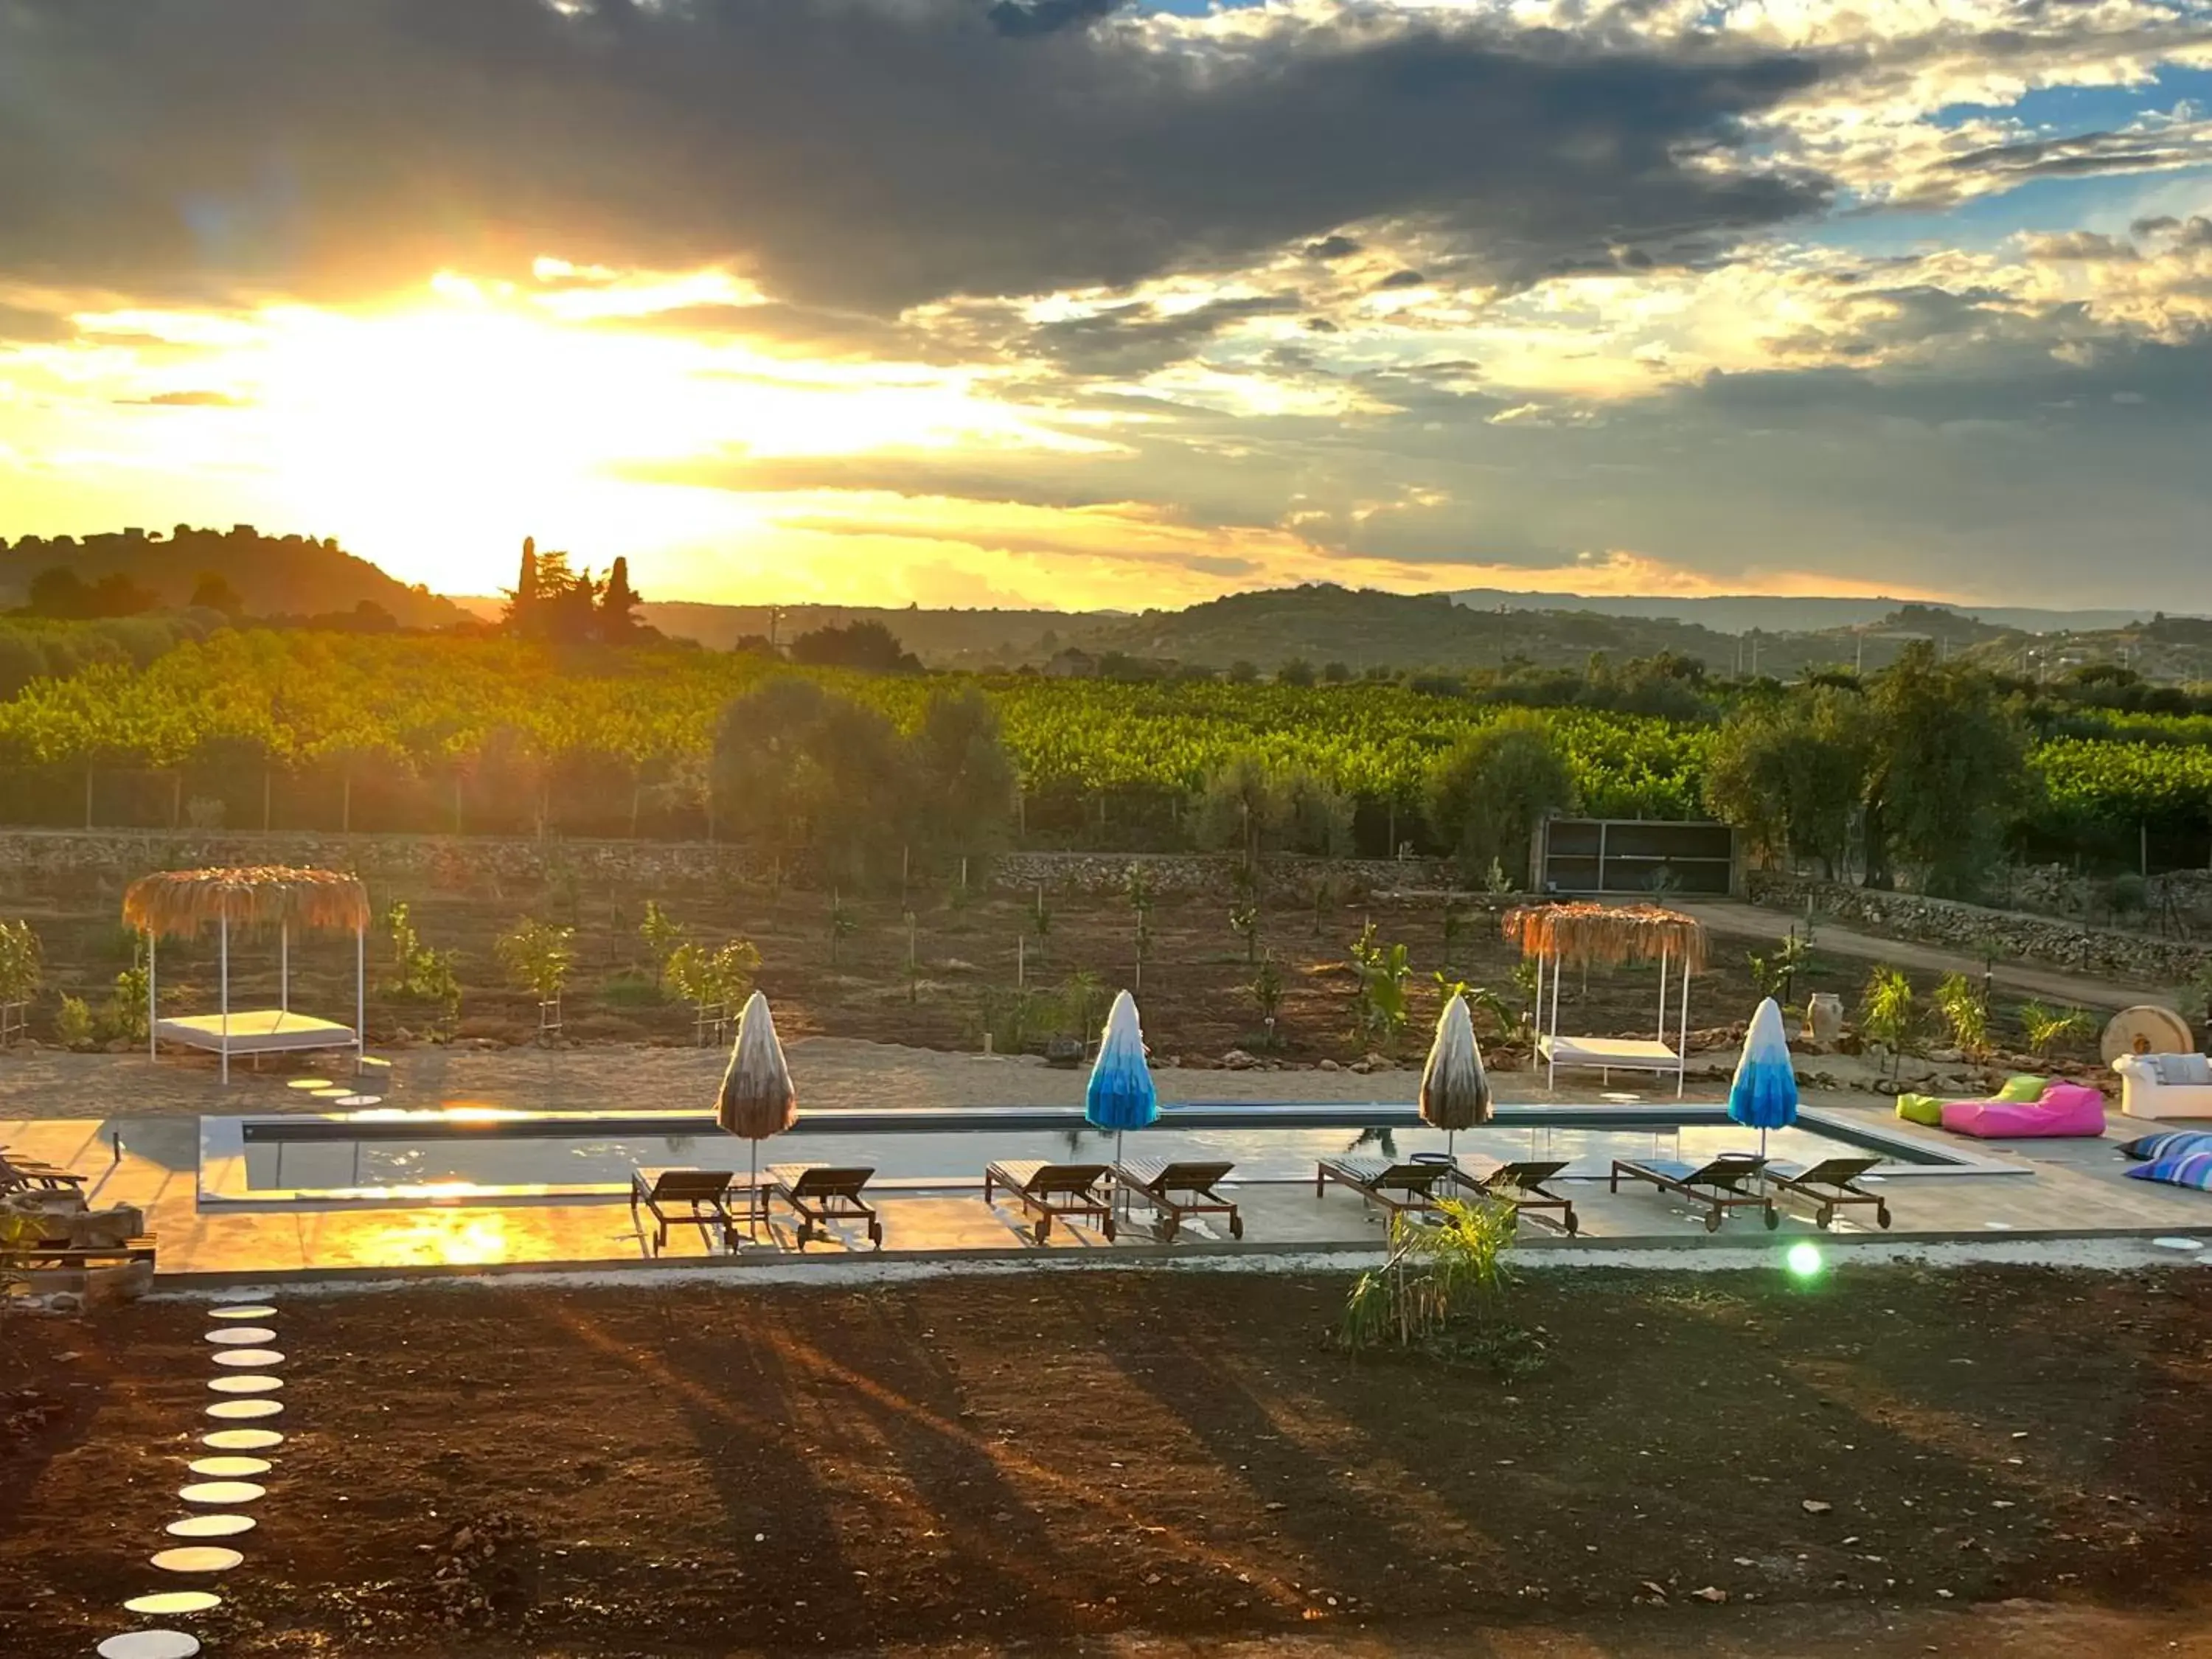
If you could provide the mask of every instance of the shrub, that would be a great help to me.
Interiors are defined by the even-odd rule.
[[[2039,1060],[2048,1059],[2053,1051],[2062,1044],[2086,1039],[2094,1035],[2098,1028],[2094,1018],[2078,1006],[2056,1012],[2033,1000],[2021,1006],[2019,1016],[2022,1030],[2031,1052]]]
[[[54,1035],[58,1042],[68,1048],[81,1049],[91,1047],[94,1037],[94,1024],[90,1009],[82,998],[65,994],[61,999],[54,1020]]]
[[[542,1003],[558,1000],[574,964],[573,929],[526,918],[498,940],[495,951],[514,983],[533,993]]]
[[[1978,1058],[1989,1050],[1989,1012],[1980,994],[1963,973],[1951,973],[1940,981],[1934,994],[1936,1008],[1949,1030],[1954,1044],[1969,1057]]]
[[[1908,978],[1900,969],[1884,964],[1873,969],[1863,996],[1859,1021],[1862,1035],[1888,1049],[1893,1070],[1897,1057],[1913,1049],[1919,1034],[1923,1015]]]
[[[1380,1347],[1409,1348],[1440,1336],[1456,1322],[1471,1322],[1480,1328],[1494,1324],[1511,1281],[1503,1258],[1515,1235],[1514,1214],[1510,1205],[1474,1205],[1448,1199],[1438,1206],[1439,1222],[1432,1225],[1414,1221],[1402,1212],[1393,1218],[1390,1257],[1382,1267],[1361,1275],[1348,1296],[1337,1332],[1340,1345],[1353,1354]]]

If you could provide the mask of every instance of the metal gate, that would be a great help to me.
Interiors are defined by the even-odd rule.
[[[1552,818],[1538,828],[1532,860],[1540,891],[1565,894],[1729,896],[1741,892],[1741,879],[1735,831],[1718,822]]]

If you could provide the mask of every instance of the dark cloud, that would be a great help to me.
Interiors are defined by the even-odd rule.
[[[814,360],[892,360],[942,365],[969,361],[988,344],[972,331],[951,325],[928,330],[866,313],[770,301],[749,305],[705,304],[685,306],[641,314],[613,314],[597,319],[597,325],[611,331],[675,334],[702,340],[741,340],[777,354]]]
[[[0,342],[29,344],[51,343],[72,337],[76,331],[70,318],[44,311],[0,303]]]
[[[1038,36],[1093,22],[1121,7],[1125,0],[997,0],[987,15],[993,27],[1004,35],[1019,38]]]
[[[2095,263],[2133,260],[2138,257],[2137,250],[2127,240],[2093,232],[2078,230],[2030,238],[2027,246],[2031,256],[2054,262]]]
[[[1948,159],[1937,175],[1914,186],[1910,198],[1917,205],[1933,205],[1956,199],[1959,182],[1971,176],[2010,187],[2038,178],[2079,176],[2179,167],[2203,162],[2206,152],[2192,143],[2159,143],[2153,135],[2141,132],[2093,131],[2054,138],[2030,140],[1984,147]]]
[[[1302,304],[1295,294],[1221,298],[1177,312],[1164,312],[1149,304],[1126,306],[1040,325],[1028,337],[1028,349],[1073,373],[1105,375],[1142,375],[1186,358],[1220,331],[1250,318],[1297,311]]]
[[[1382,278],[1376,286],[1380,291],[1418,287],[1422,285],[1428,280],[1421,271],[1409,269],[1401,269]]]
[[[1284,22],[1226,46],[1165,46],[1118,23],[1076,27],[1103,7],[1045,0],[994,12],[973,0],[582,0],[562,9],[523,0],[0,0],[0,270],[135,293],[378,293],[442,267],[519,273],[540,252],[621,266],[735,259],[793,301],[881,311],[945,295],[1012,295],[1224,267],[1373,218],[1412,220],[1488,281],[1526,280],[1632,243],[1664,260],[1822,207],[1825,182],[1755,160],[1742,125],[1819,78],[1820,62],[1802,54],[1692,44],[1607,46],[1451,17],[1349,9],[1338,22]]]
[[[1363,245],[1354,239],[1340,234],[1333,234],[1325,238],[1306,244],[1302,252],[1307,258],[1322,261],[1331,261],[1348,257],[1361,251]]]

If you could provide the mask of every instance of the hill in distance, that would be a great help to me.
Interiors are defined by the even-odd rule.
[[[33,578],[55,567],[71,570],[87,585],[118,574],[149,592],[166,608],[183,607],[203,574],[216,574],[228,583],[251,616],[319,616],[351,611],[364,600],[380,606],[404,628],[442,628],[465,620],[467,612],[452,601],[422,586],[403,584],[371,562],[344,551],[334,539],[264,535],[250,526],[235,526],[227,532],[179,525],[169,535],[132,529],[85,537],[0,538],[0,607],[22,605]]]
[[[1753,631],[1800,633],[1865,628],[1885,622],[1900,610],[1938,609],[1975,618],[2002,629],[2033,633],[2116,630],[2148,618],[2148,611],[2066,611],[2033,608],[1969,605],[1924,606],[1893,598],[1735,595],[1694,597],[1646,596],[1592,596],[1483,588],[1457,591],[1450,597],[1470,608],[1523,611],[1589,611],[1611,616],[1691,622],[1728,634]]]

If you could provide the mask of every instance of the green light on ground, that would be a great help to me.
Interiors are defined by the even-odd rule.
[[[1785,1265],[1789,1273],[1800,1279],[1809,1279],[1818,1276],[1824,1266],[1824,1259],[1819,1246],[1808,1241],[1802,1241],[1790,1246],[1785,1255]]]

